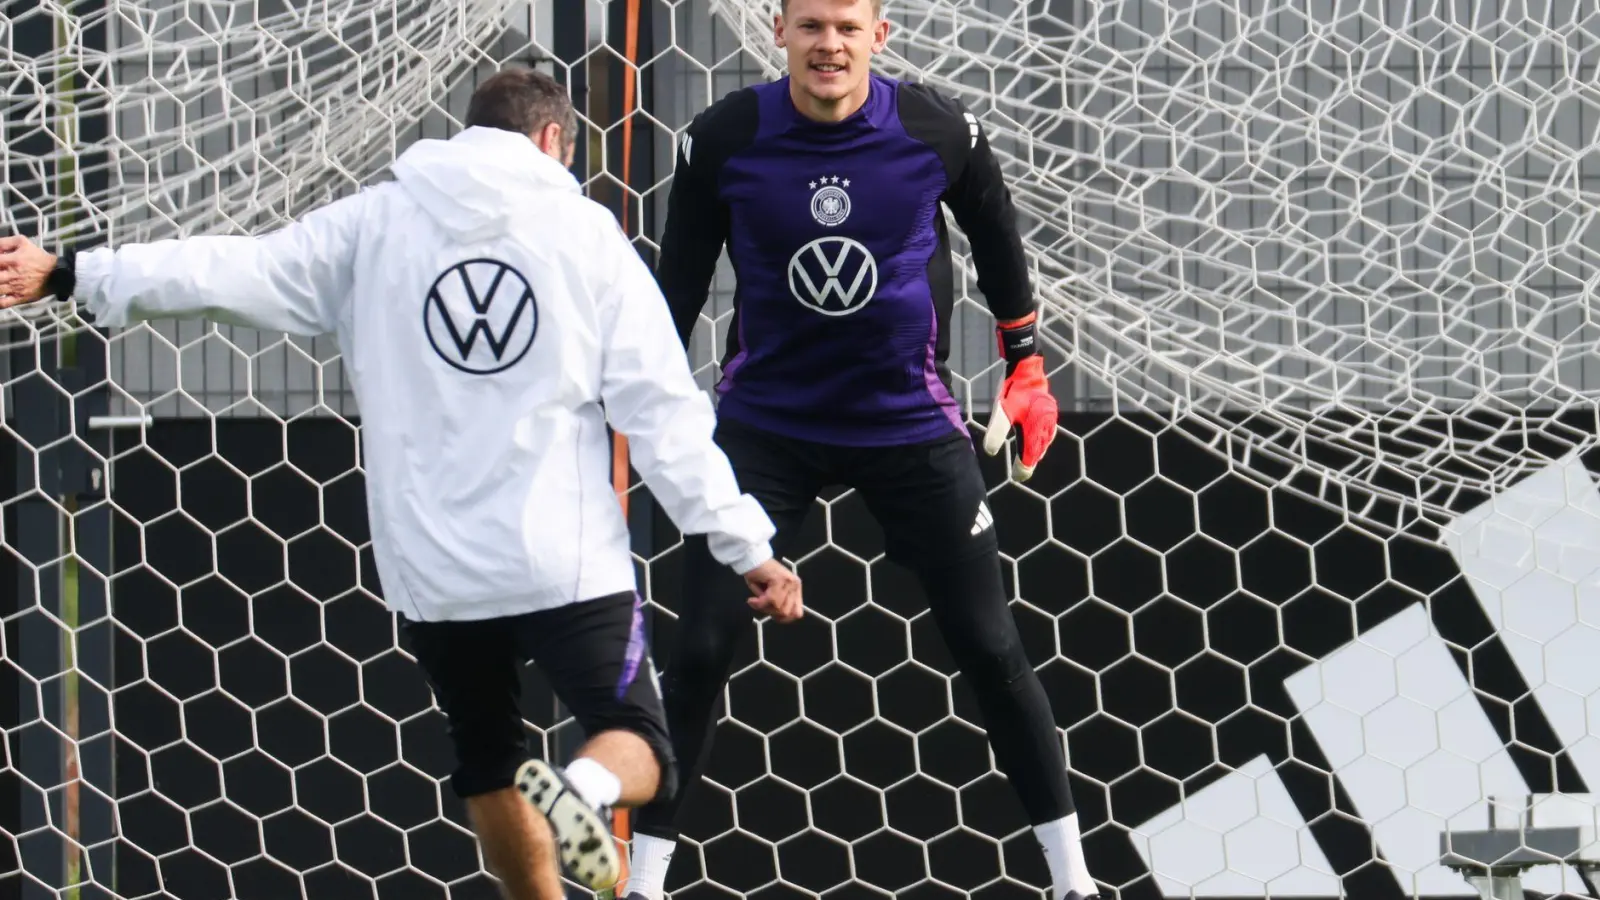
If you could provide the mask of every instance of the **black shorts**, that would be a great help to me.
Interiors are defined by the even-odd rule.
[[[879,447],[853,447],[815,443],[783,437],[724,417],[717,424],[715,439],[729,459],[742,490],[759,500],[778,530],[773,549],[782,556],[823,488],[839,484],[856,490],[883,531],[887,557],[917,572],[940,568],[998,552],[998,543],[987,503],[987,490],[971,438],[957,431],[945,437],[917,444]]]
[[[450,778],[453,791],[464,798],[511,786],[517,769],[528,757],[520,698],[519,666],[530,660],[537,666],[588,737],[610,729],[637,733],[652,747],[662,770],[657,799],[670,797],[676,788],[676,768],[664,717],[656,676],[643,626],[643,606],[636,594],[623,593],[537,612],[475,621],[402,622],[400,631],[424,672],[447,719],[457,765]]]

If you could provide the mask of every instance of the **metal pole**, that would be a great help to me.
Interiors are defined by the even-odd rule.
[[[66,822],[69,840],[68,878],[71,884],[93,883],[102,888],[115,889],[115,807],[98,798],[116,798],[113,776],[115,741],[111,740],[113,678],[110,578],[111,570],[109,487],[105,461],[110,456],[109,434],[90,432],[89,423],[109,412],[108,346],[103,333],[91,331],[64,339],[58,378],[70,395],[61,424],[71,430],[78,440],[66,443],[60,470],[62,504],[71,516],[67,520],[68,554],[61,583],[63,620],[73,632],[63,654],[69,673],[63,684],[66,733],[75,745],[67,761]],[[71,154],[58,173],[58,194],[64,198],[102,196],[109,187],[111,155],[105,148],[110,127],[103,107],[95,103],[87,112],[79,106],[77,72],[70,69],[72,81],[62,87],[70,96]],[[79,39],[86,54],[104,54],[110,46],[104,0],[78,5]],[[87,215],[74,201],[64,208],[60,232],[72,235],[88,234]],[[67,900],[78,900],[80,893],[76,888],[67,894]],[[58,31],[58,44],[67,42],[66,31]],[[84,736],[106,735],[83,744]],[[88,244],[80,239],[74,241],[81,249]],[[100,623],[84,629],[83,623]]]
[[[14,474],[18,496],[13,531],[8,532],[7,543],[20,560],[15,585],[15,628],[7,628],[6,654],[23,672],[18,694],[18,754],[12,761],[29,787],[22,790],[19,826],[24,833],[45,828],[52,838],[21,843],[21,869],[33,876],[20,894],[24,898],[52,896],[42,885],[66,886],[68,863],[65,840],[66,791],[56,790],[64,781],[67,752],[60,735],[66,731],[63,703],[64,671],[60,565],[64,522],[55,501],[62,496],[58,454],[38,449],[55,445],[67,432],[60,395],[54,386],[58,368],[52,346],[46,344],[31,361],[15,359],[33,355],[28,348],[13,351],[10,427],[20,443]],[[15,378],[29,367],[33,370],[20,379]]]
[[[558,81],[564,81],[575,108],[582,114],[587,114],[589,90],[588,63],[584,58],[588,42],[587,0],[553,0],[552,23],[552,50],[556,59],[555,74]],[[580,121],[572,169],[582,180],[589,171],[590,153],[586,130]]]
[[[58,564],[50,585],[57,597],[39,599],[53,604],[64,632],[57,660],[64,674],[54,688],[64,742],[60,763],[64,789],[58,792],[57,826],[63,833],[65,900],[78,900],[84,883],[111,890],[114,880],[115,810],[104,798],[115,798],[112,730],[113,646],[109,589],[111,520],[104,462],[109,455],[108,435],[91,433],[89,424],[108,412],[107,345],[104,335],[91,331],[62,338],[41,349],[40,357],[54,364],[54,411],[45,410],[45,397],[38,398],[38,427],[63,436],[48,466],[40,456],[40,500],[55,499],[47,513],[61,524],[56,543]],[[110,153],[104,149],[109,128],[103,105],[84,102],[85,89],[93,89],[70,63],[75,57],[103,54],[109,46],[104,0],[90,0],[53,19],[52,49],[59,62],[54,101],[65,152],[56,151],[52,188],[58,214],[52,228],[60,244],[90,245],[81,236],[95,232],[81,198],[103,195],[109,185]],[[104,736],[83,744],[84,737]]]
[[[580,117],[572,169],[583,183],[588,181],[590,159],[589,134],[581,119],[589,116],[589,62],[585,57],[588,47],[588,0],[554,0],[552,50],[557,61],[556,70],[558,81],[564,76],[569,95]],[[552,762],[569,760],[580,746],[582,741],[575,729],[561,729],[551,744]],[[557,721],[570,715],[552,692],[551,702]]]
[[[11,834],[35,831],[42,837],[18,843],[17,867],[32,877],[7,880],[22,885],[11,895],[26,898],[54,896],[50,888],[65,888],[74,881],[77,855],[69,851],[71,799],[65,785],[71,746],[62,742],[75,709],[65,655],[72,637],[62,600],[62,545],[64,529],[60,467],[70,423],[57,382],[57,344],[34,345],[20,328],[11,337],[21,345],[8,353],[6,372],[10,393],[6,419],[16,443],[9,470],[16,502],[6,522],[5,542],[15,561],[9,574],[13,585],[5,634],[5,656],[17,669],[14,712],[5,723],[12,736],[7,762],[19,777],[16,815],[6,823]],[[7,172],[9,184],[24,191],[40,216],[23,227],[48,244],[51,233],[59,233],[66,215],[58,195],[64,170],[52,133],[70,127],[71,69],[65,66],[39,110],[18,110],[18,117],[38,113],[47,128],[33,135],[29,124],[9,117],[1,138],[24,167]],[[30,61],[54,61],[60,54],[62,23],[36,0],[12,3],[12,44],[18,56]],[[44,163],[43,182],[24,169],[28,162]],[[37,71],[51,71],[48,63],[34,66]]]
[[[654,17],[655,0],[624,0],[608,5],[607,43],[611,48],[605,94],[606,124],[619,123],[608,131],[606,159],[609,191],[606,201],[647,263],[655,262],[643,238],[655,239],[655,195],[644,195],[657,180],[655,161],[656,130],[642,114],[654,112],[655,65],[638,66],[656,56]],[[653,535],[654,503],[646,491],[630,492],[626,506],[634,552],[647,558],[655,553]],[[619,475],[627,488],[638,481],[625,465]]]

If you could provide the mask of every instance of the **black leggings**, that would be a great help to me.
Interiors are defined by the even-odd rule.
[[[974,520],[985,490],[971,445],[962,439],[906,448],[835,448],[782,440],[723,422],[717,432],[744,489],[760,499],[779,531],[773,547],[780,556],[789,550],[820,488],[827,483],[854,483],[883,528],[889,555],[918,572],[931,612],[957,665],[974,692],[998,767],[1009,778],[1031,824],[1055,821],[1074,810],[1063,755],[1046,693],[1024,653],[1016,624],[1007,603],[993,528],[979,528]],[[733,659],[753,628],[743,579],[711,558],[703,536],[686,538],[685,591],[675,645],[662,678],[664,708],[682,780],[674,797],[637,809],[633,829],[647,835],[676,840],[678,806],[703,773]]]

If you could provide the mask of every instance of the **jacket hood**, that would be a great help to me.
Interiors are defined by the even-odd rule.
[[[539,203],[540,195],[552,191],[582,193],[573,174],[542,151],[528,137],[497,129],[471,126],[449,140],[425,139],[412,144],[391,167],[397,181],[445,231],[459,240],[483,240],[509,231],[513,215],[525,211]]]

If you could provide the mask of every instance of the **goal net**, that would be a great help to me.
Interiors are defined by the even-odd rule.
[[[1064,410],[1060,438],[1032,481],[1009,482],[1003,461],[985,460],[1013,607],[1067,749],[1091,869],[1109,897],[1465,897],[1489,874],[1546,893],[1594,894],[1600,768],[1600,495],[1594,478],[1600,372],[1592,298],[1600,282],[1600,13],[1582,0],[1423,2],[1419,0],[886,0],[893,31],[879,68],[957,95],[981,125],[1011,180],[1042,312],[1046,359]],[[451,764],[441,715],[395,632],[371,568],[356,408],[333,344],[192,321],[97,331],[60,303],[1,318],[0,665],[0,897],[494,897],[447,776]],[[6,231],[87,247],[207,233],[261,233],[378,178],[411,141],[455,134],[473,85],[503,62],[532,62],[569,86],[585,126],[574,171],[651,258],[681,128],[726,91],[783,74],[771,31],[777,0],[318,0],[3,0],[0,15]],[[1049,881],[1026,822],[990,758],[974,702],[933,627],[914,579],[884,558],[882,535],[853,492],[819,498],[793,561],[807,580],[810,614],[794,627],[757,626],[737,662],[706,783],[695,788],[668,886],[674,897],[1040,897]],[[668,651],[681,603],[679,537],[631,475],[619,441],[617,496],[627,507],[659,656]],[[999,382],[988,315],[957,235],[960,301],[952,326],[953,388],[977,434]],[[532,749],[560,757],[577,745],[577,727],[531,670],[524,693]],[[732,272],[724,265],[689,351],[705,386],[714,382],[731,310]]]

